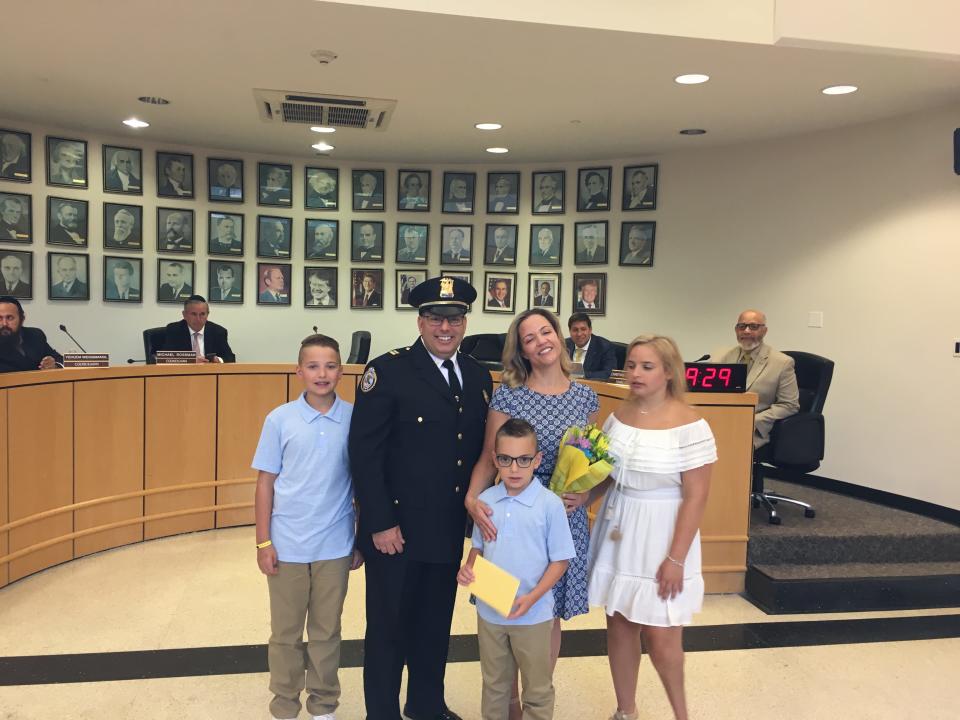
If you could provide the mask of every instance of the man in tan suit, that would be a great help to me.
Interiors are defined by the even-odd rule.
[[[708,362],[723,363],[742,363],[748,366],[746,391],[758,393],[758,401],[755,412],[754,449],[758,448],[768,443],[771,429],[775,421],[794,415],[799,411],[799,392],[792,358],[763,343],[767,330],[765,314],[756,310],[746,310],[741,313],[735,326],[738,345],[721,355],[711,357]]]

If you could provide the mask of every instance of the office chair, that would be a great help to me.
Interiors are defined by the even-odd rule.
[[[461,343],[460,351],[470,355],[482,365],[492,370],[502,370],[503,366],[501,360],[506,337],[506,333],[499,334],[489,333],[482,333],[464,337]]]
[[[369,358],[371,343],[371,332],[363,330],[353,331],[351,343],[351,348],[346,362],[349,364],[366,364]]]
[[[824,457],[825,423],[822,413],[834,370],[834,362],[826,358],[810,353],[796,351],[785,351],[795,362],[795,370],[798,384],[800,409],[798,413],[773,423],[769,444],[757,449],[754,454],[751,496],[753,508],[763,505],[768,512],[770,524],[780,525],[782,521],[774,507],[779,503],[786,503],[804,508],[804,517],[815,518],[815,509],[808,503],[763,489],[764,466],[804,473],[815,471]]]
[[[625,365],[626,353],[628,345],[625,343],[610,341],[610,343],[614,350],[617,364],[615,370],[623,370]]]
[[[155,354],[158,350],[162,350],[166,329],[164,326],[145,329],[142,333],[144,346],[145,358],[147,364],[156,364]]]

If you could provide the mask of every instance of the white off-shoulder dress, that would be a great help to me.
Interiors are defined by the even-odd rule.
[[[717,458],[715,440],[708,424],[703,419],[674,428],[659,430],[640,429],[624,424],[611,414],[603,426],[611,440],[611,452],[617,459],[613,475],[615,482],[607,492],[591,533],[588,593],[590,605],[603,606],[608,616],[617,613],[638,624],[666,627],[691,624],[693,613],[701,610],[704,592],[699,531],[695,536],[684,562],[683,590],[675,598],[664,600],[657,595],[656,573],[670,550],[681,500],[682,473],[715,462]]]

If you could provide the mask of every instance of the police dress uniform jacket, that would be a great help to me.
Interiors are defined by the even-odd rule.
[[[237,360],[228,342],[228,332],[224,327],[207,320],[203,328],[204,351],[207,355],[214,354],[218,356],[226,363],[232,363]],[[192,350],[191,330],[184,319],[180,321],[168,324],[165,329],[165,333],[162,350],[171,350],[188,351]]]
[[[21,331],[21,345],[19,349],[13,345],[4,343],[0,347],[0,373],[37,370],[43,357],[50,356],[58,363],[62,364],[63,357],[49,345],[45,335],[39,328],[23,327]]]
[[[364,555],[375,552],[371,534],[399,526],[405,541],[403,553],[413,560],[436,563],[459,563],[462,555],[466,514],[464,503],[473,467],[482,449],[488,402],[493,391],[490,373],[470,356],[458,352],[456,360],[463,377],[463,396],[458,404],[446,379],[419,339],[409,348],[394,350],[369,362],[355,400],[350,432],[349,449],[352,476],[359,507],[357,542]]]

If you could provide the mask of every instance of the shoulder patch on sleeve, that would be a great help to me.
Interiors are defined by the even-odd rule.
[[[362,392],[366,393],[372,390],[376,385],[378,380],[376,370],[373,366],[369,366],[364,373],[361,380],[360,387]]]

